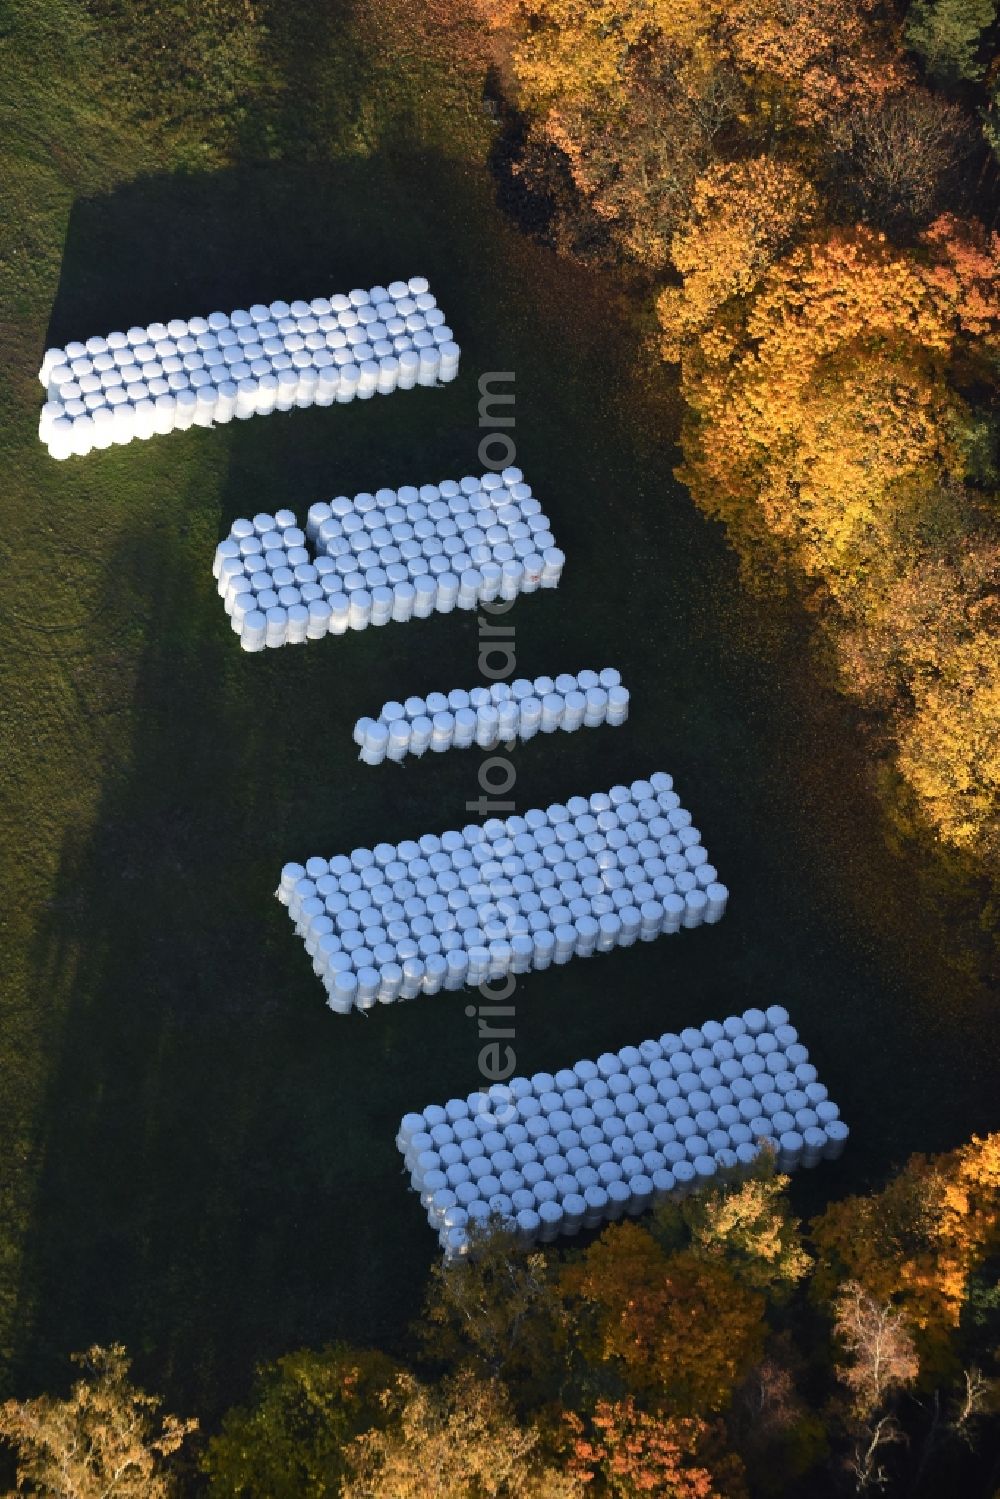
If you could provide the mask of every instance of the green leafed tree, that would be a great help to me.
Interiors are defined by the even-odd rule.
[[[311,1499],[339,1494],[344,1471],[344,1447],[356,1436],[385,1418],[380,1398],[396,1377],[397,1367],[383,1354],[336,1346],[317,1352],[303,1350],[286,1356],[261,1371],[250,1402],[227,1413],[221,1432],[210,1441],[202,1466],[208,1480],[208,1492],[219,1499]]]
[[[433,1266],[422,1315],[416,1329],[427,1358],[448,1365],[470,1365],[481,1377],[517,1381],[519,1388],[542,1394],[558,1384],[559,1370],[568,1341],[567,1318],[545,1253],[519,1251],[512,1233],[495,1224],[479,1237],[469,1258]]]
[[[983,33],[993,24],[997,11],[996,0],[915,0],[908,13],[905,28],[906,43],[922,60],[931,77],[947,82],[979,79],[985,70],[978,56]]]

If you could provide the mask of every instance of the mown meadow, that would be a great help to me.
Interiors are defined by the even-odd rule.
[[[488,163],[496,127],[460,73],[394,49],[360,8],[304,6],[268,17],[268,37],[179,34],[193,59],[172,93],[136,40],[145,18],[59,0],[13,1],[2,32],[4,194],[0,207],[3,700],[3,1213],[0,1308],[4,1384],[30,1389],[61,1378],[67,1352],[96,1340],[126,1342],[146,1382],[208,1418],[240,1396],[256,1362],[337,1337],[394,1348],[416,1308],[434,1245],[392,1143],[401,1113],[476,1084],[478,1040],[462,994],[335,1019],[272,893],[283,861],[462,824],[477,792],[477,752],[367,769],[357,763],[350,725],[385,699],[476,680],[477,620],[462,614],[250,658],[240,653],[212,584],[211,552],[235,516],[359,490],[477,472],[479,375],[515,371],[517,459],[545,505],[568,560],[561,589],[521,600],[510,616],[524,674],[615,663],[634,693],[625,729],[541,738],[517,750],[516,802],[524,808],[669,768],[733,896],[722,925],[521,980],[515,1005],[519,1071],[551,1066],[754,1003],[786,1003],[855,1134],[844,1161],[796,1184],[800,1211],[877,1180],[914,1149],[946,1149],[991,1125],[1000,1061],[986,991],[953,970],[950,929],[915,896],[914,857],[890,853],[848,710],[817,673],[801,616],[747,594],[721,527],[705,519],[672,475],[673,375],[638,369],[630,309],[610,276],[567,263],[525,236],[499,203]],[[43,347],[130,323],[368,284],[425,273],[463,347],[463,373],[453,385],[157,439],[57,465],[36,441]],[[199,69],[234,86],[198,89]]]

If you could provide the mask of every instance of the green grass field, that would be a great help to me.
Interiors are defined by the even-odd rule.
[[[410,155],[390,145],[201,171],[151,159],[149,139],[100,114],[74,44],[72,6],[45,5],[14,15],[5,35],[10,193],[3,207],[2,589],[3,805],[3,1385],[25,1392],[63,1379],[66,1353],[93,1340],[126,1342],[143,1381],[209,1418],[244,1392],[256,1361],[338,1337],[393,1346],[406,1333],[435,1244],[401,1175],[393,1138],[401,1113],[477,1084],[477,1038],[462,994],[341,1019],[333,1016],[273,893],[283,861],[462,824],[476,788],[478,751],[368,769],[357,763],[350,726],[388,698],[476,680],[476,618],[456,614],[252,657],[239,651],[211,579],[212,550],[235,516],[358,490],[476,472],[478,374],[515,370],[518,459],[549,512],[568,559],[562,588],[521,600],[512,613],[519,669],[527,674],[615,663],[634,692],[626,728],[540,738],[517,750],[517,803],[523,808],[668,768],[733,894],[722,925],[521,980],[515,1004],[519,1070],[551,1066],[752,1003],[787,1003],[855,1134],[845,1160],[796,1185],[802,1211],[873,1179],[913,1149],[946,1147],[991,1124],[1000,1060],[984,994],[959,992],[938,961],[950,940],[913,902],[913,870],[889,857],[848,713],[816,683],[801,622],[744,597],[721,532],[704,521],[670,476],[675,457],[656,418],[668,395],[634,383],[634,340],[613,287],[553,260],[500,215],[487,169],[419,140]],[[47,344],[148,320],[350,287],[420,272],[429,277],[465,351],[455,385],[162,438],[56,465],[37,442],[38,362]]]

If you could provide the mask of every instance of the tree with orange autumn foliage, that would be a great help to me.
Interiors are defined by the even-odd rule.
[[[684,429],[685,463],[680,474],[703,506],[726,520],[734,532],[776,536],[796,567],[837,595],[852,589],[860,573],[891,539],[894,518],[918,506],[926,489],[962,472],[961,437],[967,410],[944,378],[944,362],[954,343],[952,319],[917,262],[894,252],[875,235],[834,233],[793,251],[769,269],[749,307],[725,314],[683,351],[682,386],[691,412]]]
[[[948,381],[948,364],[981,369],[1000,339],[1000,237],[944,217],[924,235],[927,259],[899,252],[868,231],[835,232],[799,247],[769,267],[768,247],[806,221],[804,189],[777,215],[774,229],[756,230],[750,191],[734,196],[732,179],[716,173],[717,193],[703,188],[696,211],[674,241],[675,260],[685,280],[680,292],[667,291],[659,302],[666,358],[681,359],[683,389],[692,414],[684,434],[687,460],[682,475],[707,508],[713,508],[737,530],[748,512],[758,507],[768,530],[790,545],[797,565],[836,591],[852,582],[852,567],[885,544],[895,511],[908,512],[923,495],[963,475],[972,420],[968,408]],[[757,220],[778,179],[772,167],[758,194]]]
[[[589,1486],[599,1474],[611,1495],[624,1499],[638,1499],[647,1494],[661,1495],[665,1499],[741,1499],[746,1491],[740,1459],[718,1450],[717,1433],[701,1419],[645,1413],[629,1398],[618,1402],[598,1401],[587,1427],[576,1415],[566,1416],[573,1438],[568,1470]]]
[[[873,0],[836,0],[831,4],[813,0],[735,0],[728,15],[728,40],[738,66],[753,76],[764,106],[780,128],[785,118],[804,128],[824,127],[837,114],[859,103],[900,89],[911,73],[896,52],[891,31],[880,17]]]
[[[737,1282],[723,1263],[710,1262],[686,1250],[668,1256],[646,1231],[629,1222],[609,1226],[578,1262],[565,1266],[560,1283],[574,1315],[582,1356],[593,1365],[611,1365],[633,1393],[652,1397],[677,1414],[717,1411],[727,1404],[735,1386],[762,1351],[764,1335],[764,1298]]]
[[[950,314],[954,333],[976,340],[976,351],[996,358],[1000,353],[1000,232],[988,231],[980,222],[959,220],[952,215],[944,215],[934,222],[921,238],[930,258],[923,271],[925,280],[934,293],[936,306],[944,314]]]
[[[628,258],[653,269],[667,261],[671,235],[684,219],[696,179],[726,155],[729,142],[770,147],[785,139],[797,154],[813,152],[813,133],[859,102],[900,89],[909,73],[894,51],[891,31],[873,7],[846,0],[738,0],[700,4],[682,0],[474,0],[497,37],[497,57],[515,102],[528,116],[528,143],[522,171],[546,180],[546,154],[564,161],[577,193],[577,204],[561,204],[562,218],[592,218]],[[575,243],[564,229],[562,243]]]

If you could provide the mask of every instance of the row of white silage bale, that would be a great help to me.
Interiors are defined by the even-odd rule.
[[[46,391],[38,435],[57,459],[197,425],[202,427],[295,407],[325,406],[455,379],[461,353],[424,277],[417,278],[291,304],[277,301],[231,312],[134,327],[47,350],[38,375]]]
[[[617,670],[611,667],[552,677],[523,678],[490,686],[410,697],[403,702],[391,701],[383,704],[377,719],[362,717],[354,725],[353,736],[363,763],[376,764],[387,758],[398,762],[409,754],[422,756],[428,748],[439,753],[451,748],[494,748],[501,742],[532,739],[538,733],[573,732],[583,727],[620,726],[628,716],[629,695]]]
[[[514,1231],[525,1246],[640,1213],[648,1207],[739,1176],[752,1169],[763,1147],[772,1150],[782,1172],[839,1157],[849,1133],[781,1005],[674,1032],[550,1073],[540,1072],[403,1116],[396,1142],[417,1193],[449,1259],[469,1252],[471,1233],[499,1223]]]
[[[336,1013],[455,988],[561,963],[720,920],[729,896],[667,774],[658,771],[648,779],[516,816],[410,840],[284,866],[278,891]]]
[[[274,517],[266,515],[237,520],[216,552],[214,569],[225,604],[244,649],[251,651],[282,644],[443,613],[558,585],[565,558],[555,544],[548,520],[518,467],[494,474],[364,493],[315,504],[309,509],[304,538],[291,512],[282,512],[296,532],[295,554],[307,554],[293,565],[276,546],[263,546]],[[304,606],[311,616],[305,638],[277,611]],[[604,711],[610,723],[628,707],[620,685],[610,692]],[[602,688],[598,687],[587,713],[596,713]],[[294,576],[299,569],[312,569],[307,580]]]

